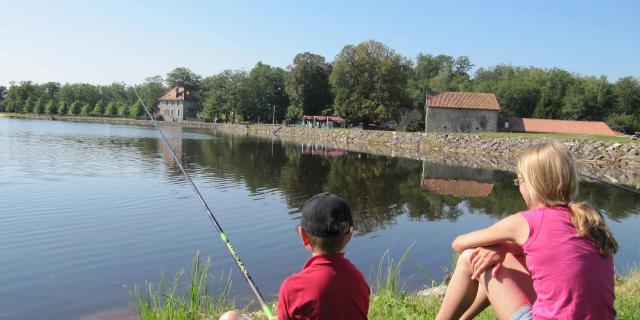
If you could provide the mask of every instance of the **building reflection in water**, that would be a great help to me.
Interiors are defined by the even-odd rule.
[[[304,155],[309,155],[329,157],[333,158],[346,156],[348,154],[346,151],[338,149],[321,146],[313,144],[301,144],[301,153]]]
[[[167,140],[171,145],[176,154],[178,161],[183,162],[183,129],[178,126],[166,126],[162,128],[164,133]],[[161,138],[157,139],[158,149],[159,152],[166,161],[167,164],[176,165],[170,150],[164,141]]]
[[[494,186],[494,171],[490,170],[448,165],[423,161],[422,168],[422,174],[420,184],[421,191],[435,193],[441,195],[470,198],[483,197],[489,196]]]

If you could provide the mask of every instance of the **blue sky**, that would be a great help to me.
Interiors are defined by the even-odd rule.
[[[381,41],[401,54],[412,59],[420,52],[458,56],[467,55],[477,67],[487,67],[502,63],[525,66],[558,67],[583,75],[606,75],[612,82],[625,75],[640,77],[640,1],[339,1],[40,1],[22,0],[2,5],[0,16],[0,84],[6,85],[11,81],[31,80],[35,81],[84,82],[102,84],[114,82],[139,83],[147,76],[164,75],[175,67],[184,66],[205,77],[227,69],[250,69],[258,61],[285,68],[297,53],[307,51],[320,54],[331,62],[343,46],[370,39]]]

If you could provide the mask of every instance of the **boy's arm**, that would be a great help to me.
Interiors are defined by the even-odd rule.
[[[286,287],[285,289],[286,283],[286,279],[281,285],[278,296],[277,307],[277,312],[276,319],[281,320],[286,320],[290,319],[288,318],[289,312],[288,313],[287,303],[285,295]]]
[[[529,232],[529,225],[523,216],[519,213],[507,217],[486,228],[475,231],[459,236],[453,241],[452,246],[455,251],[460,253],[466,249],[485,246],[490,246],[510,242],[519,245],[523,243],[527,240]],[[517,249],[513,246],[507,245],[506,249],[509,251]]]

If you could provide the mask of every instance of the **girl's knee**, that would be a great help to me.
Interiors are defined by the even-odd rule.
[[[473,249],[466,249],[459,255],[456,264],[456,269],[460,269],[461,268],[468,271],[472,269],[471,258],[473,253]]]

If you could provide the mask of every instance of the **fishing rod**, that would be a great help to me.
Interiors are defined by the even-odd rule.
[[[158,126],[156,121],[142,100],[134,86],[133,90],[153,125],[159,132],[163,140],[168,147],[171,153],[173,158],[177,164],[185,179],[189,183],[219,234],[221,239],[225,244],[228,250],[234,259],[236,264],[242,273],[249,286],[258,300],[265,315],[270,318],[274,317],[271,308],[266,304],[262,295],[236,251],[232,245],[228,237],[225,233],[198,189],[191,179],[189,175],[183,167],[175,152],[173,147],[166,138],[163,131]]]
[[[612,183],[606,181],[595,177],[579,173],[578,174],[579,176],[590,179],[597,182],[611,186],[619,188],[623,190],[624,190],[638,194],[640,194],[640,191],[627,187]]]

